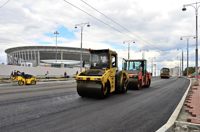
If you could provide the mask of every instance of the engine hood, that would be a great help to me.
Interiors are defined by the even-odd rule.
[[[139,70],[127,70],[129,71],[125,71],[129,74],[134,74],[135,75],[136,73],[136,76],[139,72]]]
[[[81,73],[80,72],[80,76],[102,76],[105,72],[105,70],[99,69],[90,69],[85,71]]]

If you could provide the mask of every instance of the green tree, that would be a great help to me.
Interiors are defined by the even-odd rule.
[[[189,75],[194,73],[195,71],[195,67],[188,67],[188,73]],[[187,68],[186,67],[183,73],[185,77],[187,74]]]

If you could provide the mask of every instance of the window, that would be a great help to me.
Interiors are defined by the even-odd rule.
[[[116,61],[116,55],[112,55],[112,60],[111,58],[112,66],[113,67],[117,67],[116,63],[117,59]]]

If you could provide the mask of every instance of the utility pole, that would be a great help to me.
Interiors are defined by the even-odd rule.
[[[187,42],[187,77],[189,73],[188,74],[189,62],[189,40],[190,38],[194,38],[195,39],[197,37],[193,36],[183,36],[179,39],[182,40],[185,38],[186,38]]]
[[[152,57],[151,64],[151,71],[153,77],[153,59]]]
[[[83,53],[82,49],[82,45],[83,35],[83,30],[84,26],[90,27],[90,24],[88,23],[79,23],[81,24],[76,24],[75,27],[76,28],[80,27],[81,31],[81,38],[80,51],[80,72],[82,72],[83,58],[82,53],[83,55],[82,51]]]
[[[153,74],[156,74],[156,70],[155,72],[153,68],[154,66],[153,61],[154,63],[153,59],[157,58],[156,57],[152,57],[151,60],[151,72],[153,77]]]
[[[200,6],[199,7],[200,2],[194,2],[196,3],[192,3],[183,5],[182,11],[186,11],[186,7],[189,6],[193,7],[195,9],[196,23],[196,37],[195,35],[196,39],[196,43],[195,56],[195,63],[196,61],[195,66],[195,74],[197,84],[198,82],[198,9]]]
[[[183,53],[183,48],[182,51],[182,77],[184,72],[184,69],[183,62],[184,64],[183,60],[183,56],[184,58]]]
[[[142,51],[142,59],[145,59],[145,51],[149,52],[147,51],[149,50],[140,50],[141,53]]]
[[[184,74],[183,73],[184,67],[183,68],[184,63],[183,62],[184,58],[183,53],[183,49],[181,49],[181,54],[180,63],[180,70],[181,68],[180,72],[180,76]],[[180,49],[176,49],[179,50],[180,50]]]
[[[135,41],[131,40],[130,40],[123,41],[123,44],[126,44],[127,42],[128,46],[128,61],[130,58],[130,43],[135,43]]]
[[[56,64],[57,62],[57,35],[59,35],[59,33],[60,32],[56,31],[53,33],[55,34],[56,42]]]

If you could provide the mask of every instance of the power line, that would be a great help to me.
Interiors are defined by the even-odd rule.
[[[103,13],[98,10],[94,7],[83,0],[81,0],[82,2],[88,6],[102,15],[111,21],[125,30],[131,34],[134,34],[132,32],[125,27],[114,20]],[[151,42],[149,42],[145,40],[141,37],[135,34],[133,35],[139,38],[141,39],[139,40],[142,40],[144,42],[152,45]]]
[[[94,16],[82,9],[73,4],[66,0],[63,1],[65,2],[76,8],[81,11],[94,18],[100,22],[104,24],[118,32],[124,35],[125,35],[123,32],[114,27],[110,25],[98,18]],[[131,37],[129,33],[128,36],[132,38],[132,35]],[[114,21],[114,20],[113,19],[113,21]],[[128,30],[128,29],[127,28],[127,30]],[[130,32],[130,31],[129,30],[129,32]],[[127,35],[126,34],[126,36],[127,36]]]
[[[100,22],[106,25],[116,31],[124,35],[121,31],[110,25],[98,18],[92,15],[78,7],[71,3],[66,0],[64,0],[65,2],[78,9],[90,16],[94,18]]]
[[[75,8],[85,13],[91,17],[106,25],[109,27],[122,34],[125,35],[125,34],[116,28],[108,24],[102,20],[98,18],[93,15],[92,15],[86,11],[73,4],[66,0],[62,0],[65,2],[69,4]],[[147,47],[151,47],[150,48],[154,47],[154,48],[159,50],[160,52],[160,49],[159,49],[148,42],[144,40],[141,40],[144,42],[148,44],[148,45],[145,46]],[[131,32],[127,29],[129,33]],[[128,36],[132,38],[129,34]],[[138,36],[136,36],[139,38],[142,38]],[[104,15],[106,16],[105,13]],[[121,26],[123,27],[122,24]],[[125,26],[124,28],[126,29]],[[151,45],[152,47],[149,46]]]
[[[7,0],[5,3],[0,6],[1,9],[3,7],[11,0]]]
[[[102,15],[111,21],[119,26],[125,30],[129,32],[129,30],[128,29],[124,27],[120,24],[111,18],[107,16],[103,13],[98,10],[86,2],[82,0],[81,1],[88,6]]]

